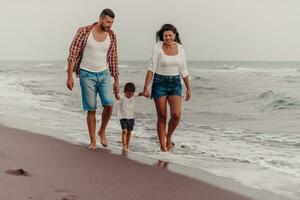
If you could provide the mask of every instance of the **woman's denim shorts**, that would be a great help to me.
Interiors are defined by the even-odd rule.
[[[152,86],[151,97],[155,99],[160,97],[167,96],[181,96],[182,94],[182,86],[181,82],[180,75],[172,76],[168,76],[162,75],[155,73],[154,76]]]

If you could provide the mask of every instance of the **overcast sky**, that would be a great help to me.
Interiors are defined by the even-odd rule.
[[[148,60],[150,56],[155,40],[155,33],[163,23],[173,23],[178,29],[187,52],[189,60],[276,60],[300,60],[300,0],[151,0],[44,0],[0,0],[0,60],[65,60],[68,54],[68,48],[78,28],[92,23],[97,20],[102,9],[109,7],[115,12],[116,16],[113,28],[117,35],[120,60]]]

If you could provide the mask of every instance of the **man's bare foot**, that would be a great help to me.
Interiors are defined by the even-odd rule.
[[[103,147],[107,147],[108,146],[107,143],[106,135],[107,134],[103,133],[98,132],[98,134],[100,137],[100,142]]]

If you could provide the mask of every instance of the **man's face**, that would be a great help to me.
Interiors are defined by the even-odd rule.
[[[99,24],[103,31],[104,30],[106,32],[108,32],[111,28],[114,22],[114,19],[106,15],[107,16],[101,17],[100,16],[99,23]]]

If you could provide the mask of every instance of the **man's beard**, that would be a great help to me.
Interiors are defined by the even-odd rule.
[[[101,25],[102,30],[106,32],[109,32],[110,28],[108,27],[104,27],[106,26]]]

